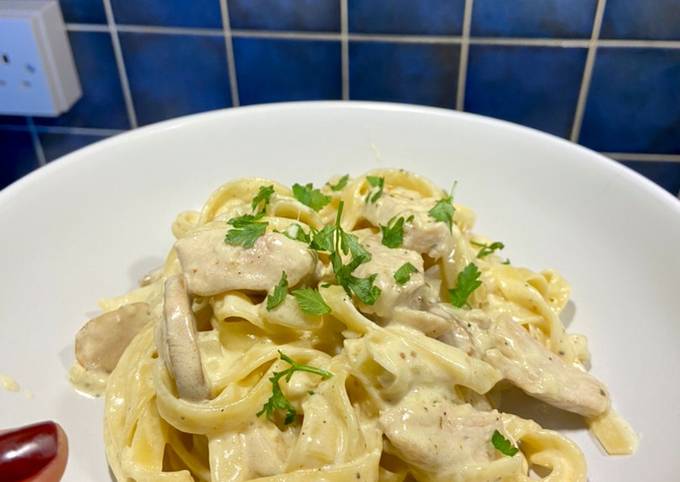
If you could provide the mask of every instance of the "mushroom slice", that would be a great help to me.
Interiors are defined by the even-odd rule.
[[[180,398],[194,401],[205,400],[209,395],[209,389],[202,369],[201,358],[197,343],[196,322],[192,309],[184,277],[179,274],[166,279],[164,296],[163,317],[161,328],[161,337],[159,351],[168,369],[173,376],[175,380]]]
[[[76,359],[81,366],[88,370],[99,370],[110,374],[116,366],[120,358],[130,342],[153,318],[148,303],[138,302],[125,305],[115,310],[107,312],[88,321],[77,333],[75,343]]]

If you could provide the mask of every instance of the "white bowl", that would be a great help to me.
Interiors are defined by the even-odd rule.
[[[96,309],[95,300],[129,290],[144,273],[158,265],[171,245],[170,224],[179,211],[197,207],[224,181],[243,176],[269,177],[284,182],[326,180],[331,174],[359,173],[374,167],[401,167],[423,174],[445,187],[458,179],[457,200],[478,212],[478,231],[505,243],[511,262],[535,268],[555,267],[573,284],[574,320],[569,329],[589,336],[594,373],[609,385],[617,409],[641,435],[640,449],[634,457],[606,457],[574,419],[550,422],[573,438],[586,453],[591,481],[677,480],[680,464],[676,446],[680,427],[680,202],[643,177],[587,149],[534,130],[478,116],[437,109],[390,104],[321,102],[271,105],[212,112],[169,121],[123,134],[65,156],[0,192],[0,267],[0,371],[17,379],[23,390],[17,394],[0,390],[0,428],[47,419],[60,421],[70,438],[71,454],[65,480],[103,480],[108,478],[102,440],[102,402],[77,395],[67,382],[67,370],[72,362],[74,333]]]

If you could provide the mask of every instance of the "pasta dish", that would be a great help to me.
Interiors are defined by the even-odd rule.
[[[76,336],[76,361],[70,379],[80,389],[105,396],[104,433],[107,459],[117,481],[266,481],[270,482],[329,481],[587,481],[586,461],[579,447],[557,432],[502,410],[503,392],[517,390],[554,407],[583,416],[596,439],[608,454],[631,454],[637,441],[628,424],[614,413],[606,386],[587,372],[589,354],[585,336],[567,333],[559,316],[569,299],[570,285],[555,271],[536,272],[512,264],[503,254],[504,244],[473,233],[474,213],[427,180],[402,170],[376,170],[360,177],[338,176],[321,187],[296,183],[291,188],[257,177],[227,183],[212,194],[201,210],[180,213],[172,225],[175,242],[163,266],[147,275],[135,291],[99,302],[104,313],[86,323]]]

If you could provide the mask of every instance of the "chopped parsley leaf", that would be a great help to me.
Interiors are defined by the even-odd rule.
[[[296,299],[301,310],[307,314],[318,315],[326,314],[331,312],[330,307],[325,302],[317,290],[310,288],[304,288],[300,289],[292,290],[292,294]]]
[[[494,430],[491,441],[493,445],[498,451],[507,456],[514,456],[519,450],[517,447],[513,446],[511,442],[502,435],[498,430]]]
[[[409,281],[412,273],[418,272],[417,268],[410,263],[411,262],[406,262],[399,268],[397,270],[393,275],[398,284],[403,285]]]
[[[318,251],[323,251],[332,252],[334,248],[333,241],[333,237],[335,228],[331,225],[328,225],[318,231],[316,230],[312,230],[310,247]]]
[[[245,248],[252,248],[256,240],[260,237],[265,234],[268,223],[258,221],[263,217],[264,213],[254,215],[245,215],[235,218],[230,219],[227,223],[235,227],[226,233],[225,240],[226,244],[243,246]]]
[[[283,270],[281,277],[278,283],[271,294],[268,295],[266,299],[266,307],[267,311],[271,311],[278,306],[285,300],[288,289],[287,273]]]
[[[290,239],[300,241],[309,244],[311,240],[311,237],[304,230],[301,225],[297,223],[293,223],[285,229],[282,233]]]
[[[479,269],[474,263],[470,263],[458,274],[456,287],[449,290],[451,304],[459,308],[466,305],[468,297],[481,285],[481,281],[479,281],[480,273]]]
[[[366,176],[367,182],[374,188],[379,188],[376,190],[372,188],[366,198],[366,202],[374,203],[380,198],[383,193],[384,185],[384,178],[375,176]]]
[[[489,255],[493,253],[497,250],[502,250],[506,246],[501,242],[493,242],[489,244],[482,243],[478,243],[471,240],[471,244],[477,247],[481,248],[477,254],[477,258],[482,258]]]
[[[268,205],[271,197],[274,192],[273,184],[268,186],[261,186],[258,191],[258,192],[251,202],[251,205],[254,212],[265,212]],[[262,204],[261,208],[258,211],[258,205]]]
[[[331,202],[331,198],[328,196],[323,194],[319,189],[315,189],[312,183],[309,183],[304,186],[296,183],[292,187],[293,194],[296,199],[316,211],[318,211]]]
[[[452,203],[453,201],[450,195],[439,200],[435,203],[434,207],[429,210],[428,213],[435,221],[443,222],[447,224],[451,231],[453,223],[453,218],[455,211],[455,209]]]
[[[332,191],[336,192],[342,190],[347,184],[349,180],[349,175],[347,174],[340,178],[336,184],[332,185],[333,184],[328,184]]]
[[[285,410],[284,424],[288,425],[294,421],[297,415],[296,410],[282,392],[279,382],[283,377],[288,382],[296,371],[302,371],[315,374],[321,376],[324,380],[334,376],[331,372],[322,369],[307,365],[299,364],[279,350],[280,358],[291,366],[285,370],[273,373],[269,380],[272,384],[272,394],[259,412],[257,412],[256,416],[266,415],[268,419],[273,420],[276,410]]]
[[[404,227],[404,217],[399,217],[398,219],[390,221],[387,226],[380,226],[382,234],[382,244],[390,248],[397,248],[401,247],[403,243]]]

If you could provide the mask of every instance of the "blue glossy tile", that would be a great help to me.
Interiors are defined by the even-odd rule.
[[[60,5],[63,17],[65,22],[78,23],[98,23],[102,24],[106,23],[106,18],[102,0],[59,0]]]
[[[122,129],[129,128],[129,124],[118,71],[115,60],[110,35],[106,33],[92,32],[69,32],[69,38],[80,80],[83,94],[70,110],[56,118],[35,118],[35,123],[42,125],[52,125]]]
[[[219,0],[191,0],[179,1],[157,0],[111,0],[115,21],[121,24],[126,24],[204,28],[222,28]]]
[[[350,32],[367,33],[429,35],[456,35],[461,34],[465,0],[348,0],[348,26]]]
[[[40,141],[47,161],[51,161],[70,153],[76,150],[106,138],[108,136],[82,135],[54,133],[48,133],[44,132],[39,134]]]
[[[471,35],[476,36],[503,37],[537,37],[560,38],[590,38],[597,0],[580,0],[576,1],[564,0],[515,0],[511,1],[503,0],[475,0],[472,12]]]
[[[283,30],[312,31],[325,31],[340,32],[340,2],[336,0],[229,0],[229,6],[230,24],[232,29]]]
[[[39,166],[35,153],[32,141],[29,133],[21,131],[0,130],[0,173],[0,190],[21,177],[27,174]]]
[[[680,50],[662,49],[599,48],[597,54],[586,107],[580,139],[581,143],[596,150],[614,152],[680,153]]]
[[[401,102],[455,108],[460,46],[440,44],[413,44],[370,42],[351,42],[349,46],[350,66],[350,99]]]
[[[18,116],[10,116],[0,115],[0,125],[9,125],[26,126],[26,117]]]
[[[658,39],[667,40],[680,39],[680,1],[676,0],[608,0],[606,6],[600,37],[610,39]]]
[[[130,33],[121,33],[120,37],[131,91],[139,125],[147,124],[178,116],[232,106],[224,41],[222,37],[184,36]]]
[[[280,40],[245,38],[234,38],[234,51],[240,100],[241,104],[249,104],[301,100],[341,99],[341,72],[340,43],[332,41]]]
[[[493,46],[474,45],[470,47],[465,99],[465,110],[522,124],[565,137],[570,133],[587,51],[583,49],[566,48]]]
[[[677,196],[680,191],[680,163],[674,162],[660,162],[638,161],[626,161],[621,163],[653,181],[671,193]]]

